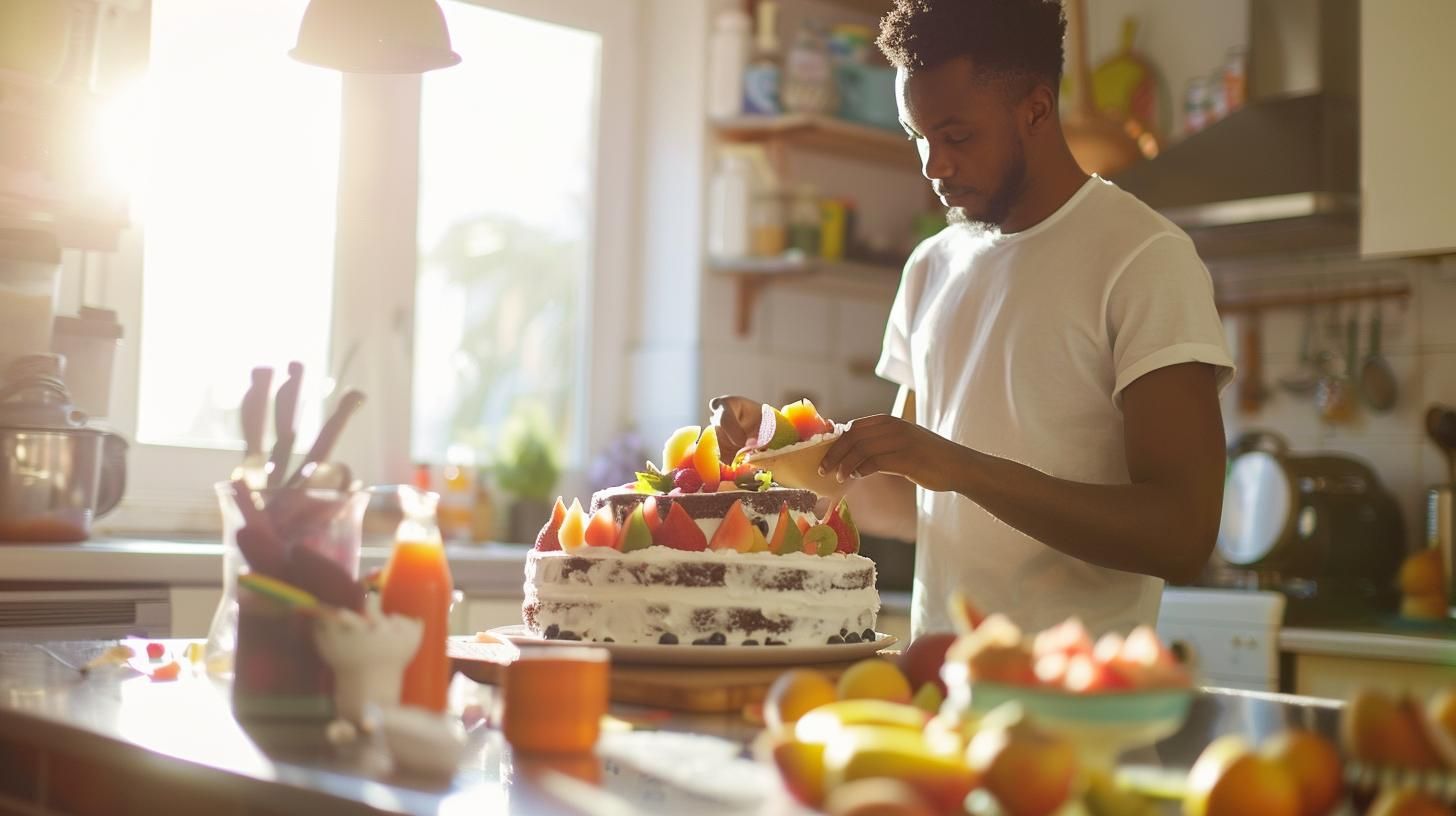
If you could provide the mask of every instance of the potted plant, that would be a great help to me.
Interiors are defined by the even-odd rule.
[[[513,542],[530,543],[551,512],[550,501],[560,475],[554,441],[543,418],[533,413],[515,418],[508,427],[492,469],[496,487],[511,498],[508,520],[507,539]]]

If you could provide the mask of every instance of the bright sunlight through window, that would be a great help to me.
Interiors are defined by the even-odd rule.
[[[419,227],[420,275],[417,292],[412,444],[416,459],[442,461],[450,445],[464,445],[491,460],[512,428],[536,428],[563,458],[570,455],[583,405],[582,370],[589,312],[581,295],[591,271],[591,233],[601,47],[599,35],[517,17],[452,0],[442,3],[461,65],[424,76],[422,105]]]
[[[300,406],[301,438],[311,438],[323,393],[330,329],[339,133],[340,74],[295,63],[287,57],[307,0],[152,0],[151,66],[145,89],[143,134],[147,152],[133,211],[145,230],[138,437],[145,443],[225,448],[241,446],[236,409],[252,366],[269,363],[281,371],[289,360],[300,360],[310,372]]]

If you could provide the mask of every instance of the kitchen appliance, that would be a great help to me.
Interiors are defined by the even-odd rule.
[[[1165,148],[1156,158],[1132,166],[1112,179],[1189,232],[1204,259],[1268,253],[1308,251],[1351,251],[1357,246],[1359,217],[1359,0],[1250,0],[1249,104],[1182,141]]]
[[[1199,684],[1218,687],[1273,692],[1279,690],[1279,630],[1283,622],[1287,600],[1280,592],[1169,587],[1164,590],[1157,628],[1159,636],[1174,650],[1185,655]]]
[[[76,316],[63,315],[55,316],[50,350],[65,357],[65,380],[76,407],[93,419],[110,416],[110,401],[115,353],[124,332],[113,310],[81,306]]]
[[[92,521],[115,507],[124,492],[126,442],[115,433],[87,426],[84,415],[74,408],[62,379],[63,359],[56,355],[34,355],[15,361],[0,382],[0,541],[51,542],[81,541],[88,537]]]
[[[101,586],[81,584],[0,584],[0,641],[112,640],[127,637],[162,638],[171,637],[171,602],[168,588],[160,586]]]
[[[49,352],[52,338],[52,324],[58,292],[61,255],[53,236],[44,231],[0,229],[0,372],[20,356]]]
[[[1268,432],[1253,432],[1233,442],[1216,553],[1226,565],[1253,573],[1258,586],[1285,591],[1301,599],[1318,597],[1375,609],[1393,608],[1395,601],[1394,577],[1405,554],[1404,529],[1398,505],[1368,465],[1352,457],[1332,453],[1293,454],[1283,439]]]

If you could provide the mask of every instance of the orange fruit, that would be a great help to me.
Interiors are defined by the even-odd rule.
[[[839,699],[874,699],[900,703],[909,703],[913,697],[908,679],[894,663],[880,658],[869,658],[853,664],[840,676],[837,686]]]
[[[822,673],[809,669],[795,669],[780,675],[767,692],[764,705],[764,719],[769,728],[777,732],[788,732],[800,717],[817,707],[835,701],[837,697],[834,684]]]
[[[1253,752],[1241,737],[1229,735],[1214,740],[1202,752],[1190,772],[1184,803],[1184,816],[1243,816],[1248,813],[1264,816],[1301,816],[1300,791],[1295,781],[1281,764]]]
[[[1279,734],[1262,746],[1261,754],[1283,767],[1298,787],[1300,796],[1300,811],[1303,816],[1322,816],[1333,810],[1339,801],[1342,793],[1342,769],[1340,757],[1335,747],[1319,735],[1303,730],[1291,730]]]

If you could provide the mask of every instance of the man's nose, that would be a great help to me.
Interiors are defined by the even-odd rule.
[[[954,166],[947,156],[944,149],[933,147],[930,139],[920,139],[918,143],[923,175],[926,179],[933,181],[951,178],[954,174]]]

